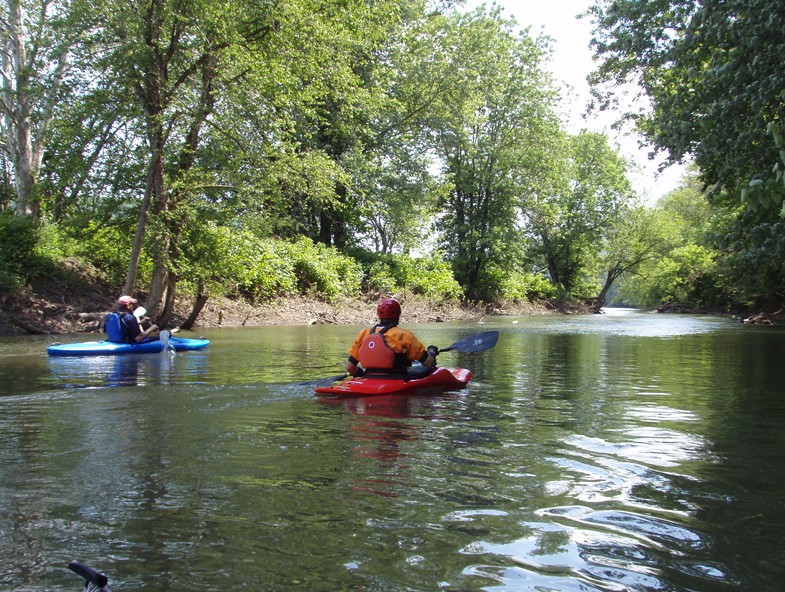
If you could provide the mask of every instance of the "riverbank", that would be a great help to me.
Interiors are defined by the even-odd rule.
[[[66,274],[13,291],[0,291],[0,335],[94,333],[102,333],[102,321],[111,310],[119,292],[88,269],[66,263]],[[315,298],[297,297],[285,298],[265,303],[254,303],[239,299],[212,297],[205,305],[193,328],[195,332],[202,328],[277,325],[344,324],[371,325],[375,320],[377,299],[345,299],[331,303]],[[435,303],[418,296],[401,297],[403,309],[402,323],[433,322],[478,319],[491,315],[513,315],[546,314],[555,312],[548,304],[482,305],[469,305],[452,302]],[[188,317],[194,304],[187,296],[177,302],[171,328],[176,327]],[[140,295],[140,302],[144,305],[144,298]]]
[[[0,335],[102,333],[102,321],[112,309],[119,289],[108,284],[98,272],[72,261],[64,261],[60,274],[13,291],[0,291]],[[278,325],[344,324],[367,325],[374,323],[378,298],[359,298],[328,302],[317,298],[295,297],[277,299],[271,302],[259,303],[213,296],[205,305],[193,328],[195,332],[202,328]],[[568,310],[558,309],[550,303],[523,303],[467,304],[455,302],[433,302],[418,296],[401,297],[403,309],[402,323],[443,322],[458,320],[479,320],[487,316],[512,316],[573,313],[590,313],[589,307],[575,306]],[[781,310],[774,314],[752,313],[733,315],[741,322],[756,324],[781,324],[785,319]],[[176,328],[189,316],[194,302],[189,297],[183,297],[177,302],[170,328]],[[657,312],[676,312],[707,313],[712,311],[676,310],[666,309]],[[144,295],[138,295],[143,305]]]

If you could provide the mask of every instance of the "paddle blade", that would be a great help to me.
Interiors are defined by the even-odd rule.
[[[170,332],[166,330],[159,331],[159,336],[161,343],[161,352],[167,351],[169,346],[169,342]]]
[[[467,336],[457,341],[447,348],[440,349],[440,352],[453,351],[458,351],[464,353],[470,353],[484,351],[495,346],[498,340],[499,335],[499,331],[491,331],[480,333]]]
[[[138,319],[142,319],[146,313],[147,312],[145,308],[140,306],[133,311],[133,315]]]

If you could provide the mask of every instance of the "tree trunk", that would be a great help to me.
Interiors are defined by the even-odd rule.
[[[162,160],[160,151],[153,153],[148,173],[148,178],[144,196],[141,204],[137,226],[132,247],[126,278],[123,289],[123,294],[133,295],[138,273],[138,267],[143,243],[146,231],[149,209],[153,197],[155,184],[158,174],[155,170],[162,170]]]
[[[4,51],[4,97],[9,148],[15,171],[16,209],[19,213],[37,215],[38,209],[33,199],[34,170],[30,115],[31,111],[30,82],[31,73],[27,64],[24,30],[22,24],[22,5],[18,0],[12,0],[8,3],[9,19],[9,33]]]
[[[616,268],[614,268],[608,271],[605,281],[591,308],[592,312],[596,314],[601,312],[601,309],[605,302],[607,295],[616,279],[620,276],[623,270]]]
[[[13,166],[16,195],[15,209],[22,214],[41,217],[41,205],[36,186],[40,170],[43,151],[48,135],[54,109],[69,60],[67,48],[58,55],[46,55],[51,43],[45,23],[48,16],[46,3],[39,13],[34,15],[24,15],[24,4],[19,0],[8,0],[7,5],[7,20],[3,20],[5,45],[0,49],[2,106],[7,143],[6,150]],[[45,90],[41,93],[35,92],[35,84],[41,84]],[[29,27],[25,27],[25,20],[29,20]]]
[[[208,297],[205,293],[205,283],[203,279],[199,281],[196,298],[193,308],[189,316],[181,326],[182,329],[186,330],[190,330],[194,324],[208,300]]]

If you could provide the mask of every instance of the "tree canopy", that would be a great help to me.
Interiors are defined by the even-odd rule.
[[[739,0],[717,1],[681,0],[662,1],[634,0],[606,0],[594,4],[590,10],[595,26],[593,47],[600,64],[591,77],[603,106],[607,106],[623,83],[634,83],[649,100],[636,102],[637,110],[628,114],[655,149],[666,152],[671,161],[694,159],[705,184],[738,192],[749,185],[750,181],[776,178],[780,182],[768,188],[777,194],[763,197],[780,201],[785,189],[782,176],[771,173],[774,166],[781,172],[785,164],[781,151],[785,146],[781,140],[785,131],[785,75],[781,66],[785,48],[785,4],[778,0]]]

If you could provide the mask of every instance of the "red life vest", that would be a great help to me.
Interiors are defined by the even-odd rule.
[[[358,354],[359,361],[366,370],[373,369],[394,369],[396,360],[395,353],[387,344],[383,335],[387,328],[383,328],[376,333],[377,327],[373,327],[361,344]]]

